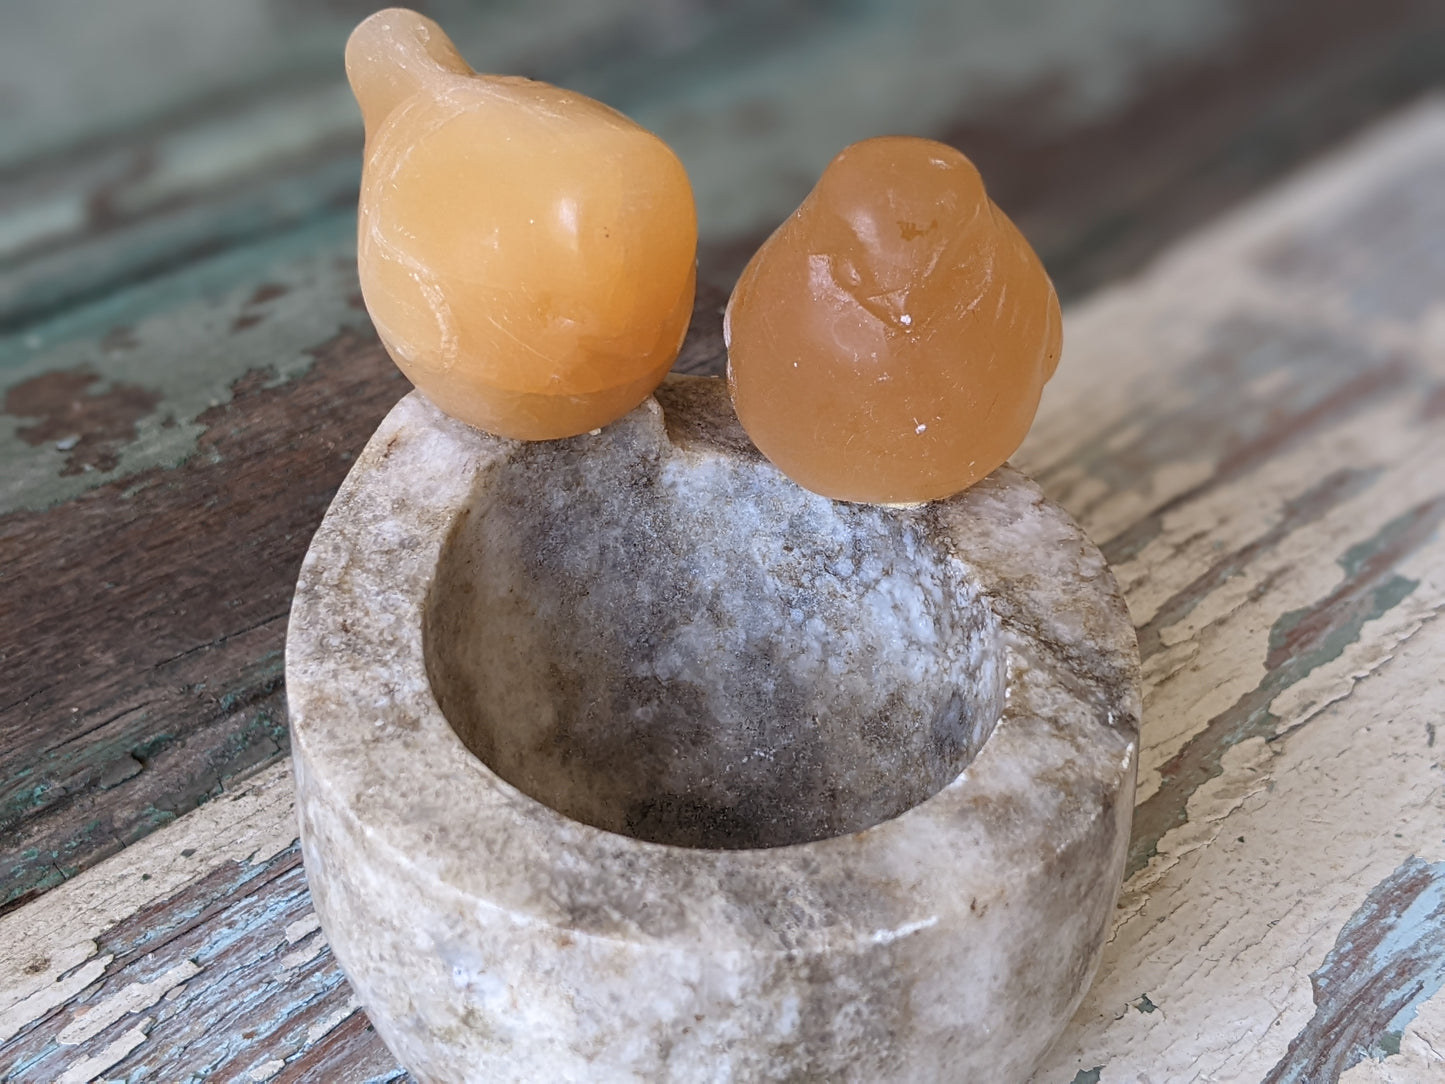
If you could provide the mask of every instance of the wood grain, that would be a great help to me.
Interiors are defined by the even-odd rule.
[[[1435,100],[1177,249],[1145,277],[1069,312],[1066,356],[1019,461],[1101,541],[1125,587],[1145,658],[1145,707],[1132,868],[1102,972],[1039,1080],[1325,1080],[1409,1064],[1398,1080],[1422,1080],[1442,1071],[1438,966],[1441,758],[1434,737],[1443,695],[1435,661],[1445,646],[1444,430],[1430,408],[1445,377],[1445,268],[1433,240],[1445,235],[1445,100]]]
[[[1263,1084],[1302,1084],[1309,1081],[1338,1079],[1345,1070],[1368,1059],[1380,1061],[1400,1055],[1404,1028],[1411,1024],[1420,1003],[1441,989],[1445,973],[1445,863],[1428,864],[1413,855],[1374,888],[1338,934],[1333,948],[1311,977],[1316,1010],[1307,1024],[1292,1040],[1282,1059],[1264,1076]]]
[[[116,136],[0,178],[10,221],[69,222],[46,233],[15,233],[0,262],[0,373],[0,657],[7,667],[0,689],[0,907],[17,905],[192,808],[235,778],[285,754],[279,658],[291,572],[348,462],[401,386],[367,341],[368,327],[356,304],[349,204],[355,189],[355,117],[336,77],[303,77],[201,110],[189,104],[146,122],[130,142]],[[1276,0],[1220,22],[1191,1],[1150,15],[1162,43],[1135,56],[1092,22],[1088,31],[1135,82],[1083,111],[1058,107],[1057,27],[1020,40],[1024,59],[984,89],[963,83],[922,119],[914,107],[922,73],[868,108],[954,135],[978,155],[1049,255],[1075,250],[1080,283],[1119,270],[1203,213],[1445,70],[1437,6],[1406,0],[1316,7],[1302,32],[1300,4]],[[694,141],[700,199],[725,202],[743,232],[706,243],[695,331],[678,364],[691,372],[721,369],[720,311],[730,273],[757,238],[749,224],[782,212],[808,182],[786,163],[832,153],[798,143],[802,123],[812,143],[850,133],[848,65],[867,60],[879,12],[748,5],[728,15],[681,14],[675,41],[621,2],[574,15],[576,34],[540,35],[529,21],[497,23],[482,56],[621,96],[662,128]],[[760,111],[754,83],[793,58],[815,77],[813,50],[844,65]],[[745,143],[693,131],[700,85],[720,115],[749,117]],[[904,50],[944,29],[922,6],[903,10],[886,48]],[[1141,216],[1127,250],[1079,239],[1118,234],[1105,224],[1127,205]],[[774,179],[747,186],[747,209],[724,183],[742,160]],[[980,41],[1005,41],[1007,26],[958,8]],[[779,32],[744,68],[732,64],[739,43]],[[1240,144],[1272,148],[1249,169],[1229,167]],[[646,87],[624,74],[645,55],[661,66]],[[1169,118],[1188,105],[1201,123],[1184,138]],[[1067,86],[1090,87],[1098,73],[1068,69]],[[1145,205],[1194,210],[1150,220]],[[1322,118],[1301,134],[1300,115]]]
[[[333,59],[353,10],[345,3],[296,5],[296,39],[261,63],[191,74],[165,91],[121,80],[91,127],[25,125],[0,138],[0,976],[0,1075],[20,1081],[164,1071],[164,1078],[395,1079],[316,935],[302,935],[309,916],[290,845],[280,653],[290,588],[306,542],[352,457],[404,385],[378,352],[356,298],[352,241],[357,125]],[[1020,461],[1101,540],[1127,585],[1149,676],[1144,767],[1130,881],[1104,971],[1040,1081],[1231,1079],[1421,1081],[1441,1072],[1445,999],[1437,996],[1440,786],[1441,634],[1445,292],[1442,106],[1434,103],[1172,251],[1151,272],[1069,310],[1069,354]],[[436,10],[483,66],[524,71],[608,96],[677,143],[697,182],[704,229],[703,288],[679,368],[718,372],[720,313],[731,275],[842,142],[888,129],[949,136],[974,155],[1072,295],[1134,272],[1183,232],[1386,110],[1445,80],[1445,8],[1429,0],[1130,3],[1126,0],[1027,0],[1018,19],[975,4],[554,3],[484,11],[440,0]],[[266,41],[283,5],[236,0],[231,41]],[[0,41],[7,72],[26,71],[23,35]],[[55,84],[55,109],[81,93]],[[60,4],[35,9],[65,27]]]
[[[202,413],[196,454],[175,470],[150,469],[48,511],[15,514],[0,521],[8,584],[0,611],[0,651],[12,672],[36,675],[0,719],[0,859],[7,887],[3,902],[12,907],[221,792],[229,780],[284,755],[287,747],[281,656],[290,595],[311,532],[349,465],[349,450],[361,443],[407,386],[373,339],[347,332],[319,349],[307,374],[281,387],[268,387],[269,373],[255,370],[232,385],[230,402]],[[11,394],[66,405],[77,376],[55,373],[13,388]]]
[[[1139,92],[1113,109],[1074,124],[1055,119],[1070,106],[1069,87],[1044,81],[951,124],[942,136],[974,157],[995,196],[1040,251],[1064,297],[1074,298],[1139,269],[1165,245],[1358,129],[1362,124],[1437,84],[1445,67],[1445,8],[1431,0],[1389,0],[1364,6],[1347,0],[1271,0],[1254,6],[1250,17],[1220,48],[1170,60],[1149,71]],[[1061,201],[1054,190],[1062,177],[1070,178],[1070,199]]]
[[[1176,250],[1148,276],[1068,311],[1069,349],[1022,459],[1112,551],[1148,655],[1138,838],[1141,864],[1128,882],[1101,973],[1038,1082],[1167,1080],[1424,1081],[1445,1070],[1445,973],[1439,944],[1445,860],[1438,828],[1445,797],[1439,742],[1445,595],[1445,540],[1439,528],[1445,437],[1436,405],[1445,378],[1445,269],[1433,239],[1445,235],[1445,99],[1430,103]],[[311,929],[295,862],[287,770],[279,765],[131,847],[130,862],[105,861],[0,920],[1,986],[28,999],[0,1003],[10,1072],[65,1072],[81,1058],[192,1073],[202,1067],[292,1080],[323,1071],[335,1079],[395,1079]],[[184,985],[184,1014],[156,992]],[[195,1041],[190,1016],[206,1019],[208,1043]],[[148,892],[145,869],[165,880]]]
[[[43,900],[38,911],[21,910],[0,921],[0,987],[11,994],[0,1002],[0,1076],[6,1080],[90,1079],[76,1067],[115,1078],[143,1073],[150,1079],[398,1081],[405,1079],[366,1022],[326,946],[309,903],[296,844],[288,770],[278,766],[138,847],[134,864],[124,871],[98,867]],[[48,990],[68,988],[81,980],[62,1005],[45,996]]]

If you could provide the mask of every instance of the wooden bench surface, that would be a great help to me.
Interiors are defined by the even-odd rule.
[[[702,292],[680,368],[716,372],[722,359],[718,310],[736,268],[844,142],[886,130],[947,137],[977,158],[996,196],[1036,242],[1068,298],[1066,356],[1018,463],[1079,518],[1114,562],[1139,628],[1146,686],[1141,782],[1129,877],[1101,973],[1039,1082],[1445,1080],[1445,877],[1442,787],[1445,533],[1445,100],[1428,97],[1359,136],[1360,124],[1445,81],[1445,8],[1433,2],[1032,0],[1027,4],[746,3],[551,2],[478,11],[455,2],[430,6],[481,66],[538,75],[604,96],[674,141],[695,177],[702,220]],[[370,5],[240,3],[132,6],[104,33],[70,34],[70,4],[7,13],[0,68],[10,76],[0,132],[0,1079],[403,1080],[368,1025],[316,929],[294,840],[281,657],[289,598],[304,547],[353,456],[406,385],[378,347],[357,298],[352,247],[359,125],[337,71],[341,36]],[[1211,217],[1341,138],[1328,158],[1221,217]]]

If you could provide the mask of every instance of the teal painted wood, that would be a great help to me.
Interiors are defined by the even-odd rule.
[[[1445,231],[1445,100],[1436,99],[1324,166],[1184,243],[1146,277],[1067,312],[1065,357],[1018,462],[1074,513],[1110,556],[1139,629],[1145,681],[1139,794],[1130,874],[1102,971],[1040,1080],[1203,1080],[1416,1081],[1443,1074],[1438,889],[1442,784],[1435,732],[1445,696],[1438,669],[1445,601],[1445,412],[1445,269],[1437,250]]]
[[[353,211],[335,211],[298,227],[114,291],[90,304],[64,310],[0,339],[0,381],[5,411],[0,417],[0,453],[7,467],[0,479],[0,499],[6,512],[39,509],[156,467],[174,468],[195,454],[205,426],[198,417],[231,399],[231,387],[250,371],[270,371],[275,381],[291,381],[310,371],[314,351],[343,331],[370,328],[356,301]],[[43,394],[43,382],[56,374],[93,374],[96,379],[76,396]],[[146,402],[145,410],[123,410],[107,393],[118,386],[139,389]],[[263,286],[271,297],[256,300]]]
[[[255,1080],[294,1081],[317,1080],[395,1082],[407,1080],[368,1026],[314,922],[296,844],[263,862],[229,862],[180,891],[102,932],[96,941],[99,958],[106,961],[102,975],[61,1010],[49,1013],[0,1046],[0,1078],[9,1081],[58,1081],[85,1056],[102,1060],[143,1021],[144,1042],[101,1070],[108,1079],[167,1082]]]
[[[69,1],[0,14],[0,70],[41,75],[19,95],[23,124],[0,123],[0,890],[16,919],[114,856],[227,801],[286,756],[279,655],[289,590],[301,552],[347,462],[403,386],[370,339],[351,264],[358,125],[339,75],[339,42],[368,4],[249,1],[186,8],[151,0],[111,7]],[[607,97],[675,141],[693,173],[702,213],[704,292],[686,365],[720,365],[719,311],[731,274],[842,142],[888,129],[946,136],[973,154],[1070,293],[1136,268],[1170,238],[1380,111],[1445,78],[1445,9],[1431,2],[1039,0],[1004,6],[931,0],[712,5],[616,0],[487,5],[441,0],[430,5],[480,67],[528,72]],[[1033,465],[1106,544],[1114,561],[1174,576],[1157,607],[1146,577],[1140,639],[1168,689],[1184,629],[1220,620],[1212,607],[1259,568],[1400,483],[1376,466],[1332,462],[1247,535],[1195,553],[1170,525],[1372,411],[1419,399],[1418,426],[1445,398],[1387,350],[1256,319],[1224,327],[1190,371],[1186,408],[1160,411],[1142,425],[1055,443],[1069,454]],[[1288,742],[1290,700],[1377,645],[1392,621],[1430,602],[1439,507],[1427,493],[1297,567],[1336,577],[1271,614],[1263,677],[1212,712],[1155,766],[1169,778],[1142,807],[1134,859],[1142,881],[1203,818],[1199,804],[1237,780],[1239,750]],[[149,903],[134,922],[205,948],[207,965],[184,983],[207,1041],[136,1045],[125,1071],[220,1074],[207,1045],[280,1063],[278,1080],[394,1073],[354,1012],[310,1047],[292,1041],[342,1008],[335,973],[307,972],[313,996],[245,967],[228,968],[224,936],[276,963],[288,922],[305,920],[301,895],[270,896],[292,871],[220,874],[206,914],[240,924],[222,936],[187,911],[191,888]],[[1410,181],[1367,207],[1303,223],[1263,260],[1277,281],[1302,294],[1341,291],[1364,311],[1415,327],[1440,291],[1439,201]],[[137,933],[132,948],[17,1041],[47,1068],[100,1052],[166,1007],[123,1016],[76,1047],[46,1046],[88,1006],[185,963]],[[1150,1026],[1185,1015],[1178,999],[1130,989],[1116,1012]],[[257,1035],[216,1008],[265,988],[276,1000]],[[1115,1038],[1106,1058],[1073,1064],[1058,1079],[1123,1072],[1128,1044]],[[1180,486],[1156,474],[1162,463],[1186,472],[1202,456],[1214,473]],[[135,42],[171,33],[189,44],[149,54]],[[1258,589],[1264,598],[1301,573],[1284,570]],[[181,1036],[185,1021],[173,1013],[156,1036]],[[1108,497],[1140,510],[1112,519]]]
[[[291,591],[309,537],[350,463],[352,453],[407,386],[368,333],[341,332],[316,349],[300,373],[288,381],[272,367],[250,369],[231,384],[229,399],[199,413],[195,451],[177,468],[154,466],[104,484],[58,507],[0,519],[6,611],[44,621],[45,635],[24,637],[17,619],[0,622],[0,650],[9,666],[34,674],[22,698],[5,701],[0,749],[0,866],[6,876],[5,902],[13,905],[49,888],[215,796],[246,774],[285,755],[287,748],[280,654]],[[89,398],[63,371],[26,386],[30,397],[68,421],[67,406]]]
[[[1338,117],[1326,138],[1366,107],[1379,108],[1439,79],[1445,70],[1445,20],[1431,4],[1386,0],[1363,17],[1356,6],[1262,9],[1244,3],[1033,0],[1018,11],[938,2],[750,4],[669,11],[612,0],[604,4],[477,12],[460,3],[438,7],[479,66],[536,73],[607,97],[675,141],[692,172],[701,208],[705,273],[725,285],[758,240],[795,204],[829,156],[851,139],[895,129],[951,137],[982,162],[996,193],[1070,285],[1130,267],[1175,231],[1320,145],[1322,117]],[[220,73],[181,67],[163,94],[126,67],[136,59],[117,46],[108,57],[135,101],[117,101],[86,83],[49,96],[131,122],[60,151],[38,130],[12,152],[21,160],[0,178],[0,393],[31,375],[87,364],[103,378],[121,366],[106,334],[162,307],[175,310],[169,330],[156,329],[163,348],[188,332],[219,331],[194,304],[197,279],[242,299],[285,267],[267,268],[278,247],[313,244],[316,259],[350,260],[345,221],[355,191],[359,126],[336,60],[352,8],[299,8],[300,34],[275,22],[293,8],[252,1],[230,6],[213,31],[193,13],[186,32],[234,36],[239,24],[260,45],[244,79],[221,96]],[[64,474],[64,459],[17,436],[25,421],[0,412],[1,510],[66,499],[111,473]],[[153,388],[184,429],[197,412],[188,377],[209,366],[203,406],[225,397],[247,351],[204,349],[198,342],[183,365],[158,356],[138,383]],[[158,33],[176,33],[165,5],[87,9],[91,23],[120,17]],[[355,284],[324,272],[306,286],[317,313],[339,316]],[[139,426],[135,462],[176,462],[186,447]],[[330,335],[312,320],[276,344],[283,366]],[[56,38],[75,11],[60,4],[28,12],[42,39]],[[1218,136],[1177,135],[1170,110],[1200,109]],[[18,32],[3,39],[15,69],[28,39]],[[50,66],[52,80],[79,79],[75,65]]]
[[[1445,983],[1445,863],[1429,864],[1412,855],[1373,890],[1341,930],[1325,962],[1311,974],[1317,1011],[1306,1026],[1294,1037],[1284,1058],[1264,1077],[1264,1084],[1302,1084],[1339,1077],[1341,1073],[1367,1058],[1378,1060],[1400,1054],[1401,1037],[1423,1003],[1436,995]]]

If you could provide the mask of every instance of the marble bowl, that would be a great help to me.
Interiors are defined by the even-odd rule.
[[[801,491],[761,458],[738,426],[720,380],[673,377],[633,414],[591,437],[529,445],[492,438],[453,421],[413,394],[396,406],[361,455],[314,539],[299,579],[287,643],[286,673],[304,863],[322,928],[379,1034],[418,1081],[1023,1081],[1075,1008],[1094,972],[1118,892],[1133,803],[1139,704],[1137,647],[1129,617],[1102,557],[1074,523],[1027,479],[1006,468],[956,498],[906,510],[842,504]]]

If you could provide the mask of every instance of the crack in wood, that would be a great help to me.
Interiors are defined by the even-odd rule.
[[[1160,768],[1161,787],[1137,807],[1126,877],[1133,876],[1155,856],[1161,837],[1187,820],[1188,801],[1198,788],[1221,773],[1225,751],[1249,738],[1269,738],[1282,722],[1269,708],[1277,696],[1338,656],[1361,635],[1364,624],[1383,615],[1406,598],[1419,584],[1394,572],[1401,561],[1431,540],[1445,515],[1444,496],[1416,505],[1339,558],[1345,577],[1331,593],[1309,606],[1283,615],[1273,624],[1264,677],[1227,709],[1215,716]]]
[[[1422,1001],[1445,986],[1445,863],[1429,864],[1413,855],[1373,889],[1341,929],[1325,961],[1311,975],[1316,1012],[1291,1041],[1287,1051],[1260,1084],[1308,1084],[1337,1080],[1345,1070],[1367,1057],[1382,1057],[1399,1053],[1400,1036]]]

